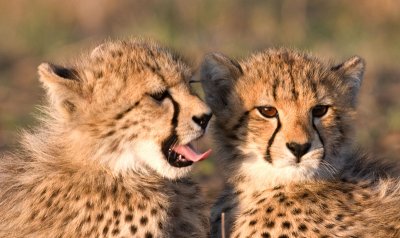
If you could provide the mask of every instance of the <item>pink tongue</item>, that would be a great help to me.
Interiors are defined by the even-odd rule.
[[[189,147],[190,146],[184,145],[179,145],[173,148],[173,150],[177,153],[178,153],[182,155],[188,160],[192,161],[193,162],[197,162],[206,159],[211,153],[211,149],[210,149],[205,152],[201,154],[199,154]]]

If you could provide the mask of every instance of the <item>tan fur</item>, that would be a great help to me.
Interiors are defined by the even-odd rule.
[[[219,53],[207,55],[201,67],[200,77],[206,94],[206,100],[216,116],[211,124],[220,169],[225,172],[226,184],[223,194],[212,209],[211,219],[212,225],[212,237],[221,237],[221,213],[225,213],[226,235],[233,238],[248,237],[400,237],[400,231],[400,194],[398,177],[398,171],[395,167],[362,155],[353,146],[353,128],[357,95],[364,72],[364,61],[358,57],[353,57],[338,66],[324,62],[313,56],[293,50],[285,49],[271,49],[251,56],[239,63]],[[318,117],[318,106],[328,106],[326,113]],[[277,113],[270,117],[262,112],[273,110],[274,107]]]
[[[39,68],[40,79],[49,94],[49,102],[41,125],[33,131],[25,133],[20,151],[4,156],[0,159],[0,237],[207,237],[208,222],[198,186],[185,177],[191,166],[179,168],[171,165],[161,151],[162,143],[175,132],[174,145],[187,143],[203,135],[204,130],[193,121],[193,117],[211,113],[208,108],[190,91],[188,80],[191,76],[190,70],[179,57],[155,43],[143,40],[106,42],[71,67],[63,67],[43,63]],[[167,91],[169,95],[159,101],[150,96]]]

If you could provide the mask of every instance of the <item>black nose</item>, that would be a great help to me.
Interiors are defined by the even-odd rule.
[[[293,155],[295,155],[298,160],[296,161],[299,162],[300,162],[300,158],[309,151],[310,147],[311,147],[311,143],[300,144],[293,142],[289,142],[291,143],[286,143],[287,148],[291,151]]]
[[[209,121],[212,115],[213,114],[204,114],[199,117],[195,116],[192,117],[193,121],[197,124],[203,129],[205,129],[206,128]]]

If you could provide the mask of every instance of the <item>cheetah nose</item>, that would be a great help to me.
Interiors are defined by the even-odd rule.
[[[191,119],[203,129],[205,129],[206,128],[208,123],[212,116],[212,114],[204,114],[199,117],[195,116],[191,117],[193,118]]]
[[[286,143],[287,148],[291,151],[293,155],[295,155],[297,159],[297,163],[301,162],[300,161],[300,158],[309,151],[310,147],[311,147],[311,143],[300,144],[293,142],[289,142],[291,143]]]

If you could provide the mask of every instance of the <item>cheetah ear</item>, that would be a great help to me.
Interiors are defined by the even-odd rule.
[[[211,108],[216,113],[226,108],[228,104],[230,94],[233,89],[236,79],[240,77],[243,73],[243,70],[238,62],[220,53],[213,53],[206,55],[200,67],[200,78],[206,97],[206,101]]]
[[[359,90],[362,82],[365,69],[365,62],[363,58],[356,56],[354,56],[342,63],[331,68],[332,71],[338,72],[340,76],[343,80],[347,86],[349,95],[351,98],[351,102],[353,106],[356,104],[356,101]]]
[[[77,108],[77,99],[81,90],[81,85],[78,72],[74,69],[55,65],[47,63],[42,63],[38,68],[39,80],[43,83],[43,87],[46,89],[50,102],[56,109],[65,119],[70,118]]]

